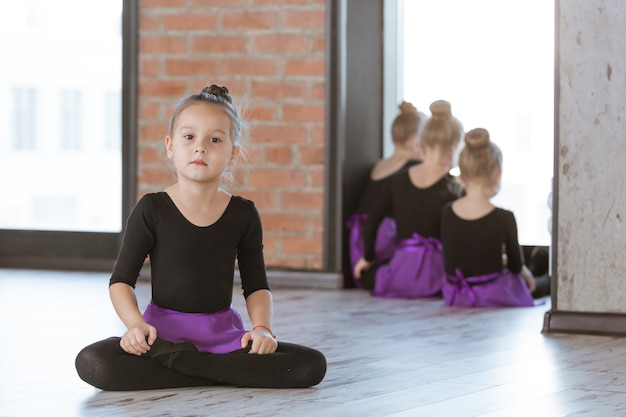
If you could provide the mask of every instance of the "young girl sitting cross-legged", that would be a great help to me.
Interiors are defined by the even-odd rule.
[[[265,272],[261,219],[253,202],[226,192],[220,185],[240,153],[243,122],[226,87],[211,85],[198,93],[183,97],[173,112],[164,147],[176,170],[177,181],[163,191],[147,194],[138,202],[128,220],[122,244],[109,284],[110,297],[115,310],[128,330],[120,337],[112,337],[85,347],[75,359],[79,376],[87,383],[104,390],[139,390],[227,384],[242,387],[278,388],[300,388],[319,384],[326,372],[326,358],[317,350],[276,339],[272,325],[272,298]],[[143,313],[139,310],[134,290],[140,270],[147,256],[150,260],[152,299]],[[252,329],[245,329],[240,315],[231,305],[236,260],[239,267],[243,292]]]

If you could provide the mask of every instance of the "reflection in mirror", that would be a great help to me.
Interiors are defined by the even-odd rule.
[[[518,224],[520,243],[524,245],[549,245],[551,241],[549,227],[551,214],[549,204],[553,171],[554,71],[554,2],[543,0],[506,1],[496,0],[440,0],[435,2],[424,0],[404,0],[404,11],[400,15],[404,29],[403,99],[413,102],[422,111],[428,112],[428,106],[433,100],[446,99],[452,103],[454,113],[463,123],[466,131],[476,127],[488,128],[493,141],[501,147],[504,157],[501,191],[492,201],[495,205],[514,211]]]

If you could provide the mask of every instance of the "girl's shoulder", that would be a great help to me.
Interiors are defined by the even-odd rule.
[[[514,213],[510,210],[499,207],[495,207],[493,211],[494,215],[510,218],[508,217],[514,217]]]
[[[434,190],[439,189],[443,189],[450,190],[454,186],[458,185],[458,182],[455,177],[448,172],[443,175],[427,186],[419,187],[424,190],[430,189]],[[410,181],[410,169],[405,171],[409,174],[407,177]]]
[[[165,192],[154,192],[145,194],[138,199],[131,212],[128,221],[133,222],[138,220],[152,224],[167,215],[169,207],[173,206],[173,202],[168,203],[169,198]]]
[[[242,230],[256,230],[262,228],[260,215],[253,201],[243,197],[242,196],[232,195],[228,206],[223,216],[225,224],[228,224]]]
[[[481,225],[485,223],[490,224],[497,222],[502,213],[498,211],[498,208],[489,204],[485,205],[468,204],[468,202],[462,198],[461,199],[450,201],[442,207],[442,214],[444,221],[449,221],[467,224],[476,224]]]
[[[237,216],[239,219],[252,215],[258,217],[259,215],[255,203],[251,200],[241,196],[236,195],[232,195],[228,206],[226,211],[231,215]]]
[[[516,222],[514,213],[513,211],[502,208],[496,207],[498,211],[500,217],[509,222],[513,222],[514,223]]]
[[[504,222],[508,222],[515,219],[512,211],[498,207],[494,207],[482,214],[470,213],[466,217],[457,213],[453,207],[455,201],[450,201],[442,207],[442,217],[451,221],[483,223],[485,222],[490,223],[496,223],[500,224]]]
[[[421,163],[421,160],[410,159],[405,161],[400,165],[398,165],[398,162],[393,163],[390,159],[386,159],[380,161],[376,163],[370,172],[368,179],[373,182],[378,182],[387,180],[397,174],[408,169],[413,166],[417,164]]]
[[[412,184],[410,169],[411,167],[404,169],[398,171],[389,177],[387,178],[387,182],[391,184],[402,184],[406,187],[406,184]]]
[[[494,224],[497,224],[501,226],[506,226],[508,227],[515,223],[515,217],[512,211],[499,207],[495,207],[487,216],[485,216],[488,220]]]
[[[144,194],[136,203],[136,209],[148,210],[158,208],[158,207],[168,203],[171,200],[167,193],[163,191],[157,192],[152,192]]]
[[[243,197],[238,195],[232,195],[231,198],[231,204],[232,206],[244,209],[252,209],[252,208],[256,209],[255,204],[252,200]]]

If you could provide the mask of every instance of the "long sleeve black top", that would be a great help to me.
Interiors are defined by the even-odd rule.
[[[453,275],[458,267],[466,277],[484,275],[498,272],[503,270],[502,253],[502,245],[506,246],[507,266],[512,273],[520,273],[523,261],[518,239],[516,221],[513,212],[499,208],[495,208],[485,216],[474,220],[464,220],[457,216],[452,209],[452,204],[448,204],[442,211],[442,228],[441,239],[443,246],[445,269],[447,274]]]
[[[262,230],[260,217],[253,202],[236,196],[232,197],[223,215],[212,225],[205,227],[196,226],[187,220],[178,209],[166,192],[146,194],[137,204],[128,219],[122,245],[109,284],[122,282],[134,287],[145,259],[149,255],[151,266],[152,299],[160,307],[188,313],[209,313],[227,309],[231,304],[235,264],[237,260],[241,278],[244,297],[260,289],[269,289],[263,257]]]
[[[359,201],[357,209],[357,213],[367,213],[377,202],[384,191],[387,182],[395,175],[406,170],[412,166],[420,163],[422,161],[416,160],[409,160],[397,171],[393,173],[393,174],[382,179],[376,180],[369,178]]]
[[[364,241],[364,258],[368,261],[372,261],[375,256],[375,245],[378,226],[387,213],[391,213],[391,217],[396,221],[397,240],[409,239],[415,232],[424,237],[440,237],[441,208],[458,197],[453,178],[449,173],[428,188],[418,188],[411,181],[408,169],[393,176],[385,185],[380,197],[368,213],[368,217],[364,225],[363,237]]]

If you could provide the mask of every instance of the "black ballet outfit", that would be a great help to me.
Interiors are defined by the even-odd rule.
[[[185,313],[213,313],[222,311],[231,307],[235,261],[239,268],[244,298],[259,290],[269,290],[263,257],[262,230],[260,217],[253,202],[233,195],[222,216],[212,225],[205,227],[195,226],[183,216],[166,192],[146,194],[137,204],[128,219],[122,245],[109,284],[124,283],[134,288],[146,257],[150,258],[151,268],[152,302],[162,308]],[[76,357],[76,367],[79,375],[85,382],[104,390],[140,390],[225,384],[250,387],[283,388],[307,387],[318,384],[324,377],[326,370],[326,360],[321,352],[307,347],[279,341],[277,352],[270,354],[249,354],[249,347],[222,354],[183,349],[155,357],[151,354],[136,356],[125,352],[119,345],[120,337],[111,337],[86,347]]]
[[[380,198],[368,213],[368,217],[364,225],[363,235],[364,243],[364,259],[371,262],[375,256],[375,244],[378,225],[389,212],[396,223],[396,238],[398,242],[412,238],[415,233],[425,238],[440,239],[440,231],[441,209],[448,203],[457,199],[460,192],[453,176],[447,174],[430,186],[425,188],[418,188],[412,183],[409,170],[405,170],[392,177],[387,183]],[[374,266],[363,272],[361,280],[362,287],[372,290],[375,286],[377,270],[380,266]]]

